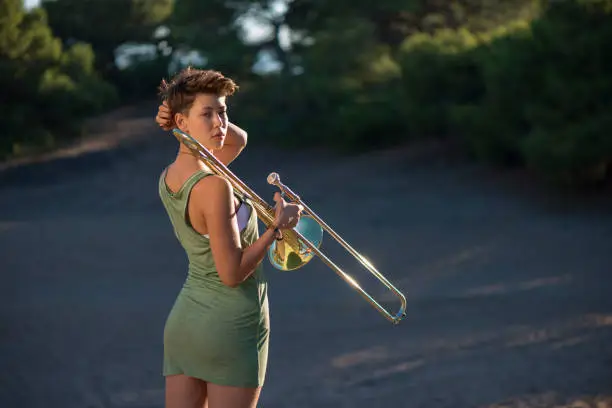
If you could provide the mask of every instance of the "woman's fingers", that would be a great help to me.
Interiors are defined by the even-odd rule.
[[[287,203],[279,192],[274,193],[274,201],[276,202],[275,211],[275,220],[278,226],[282,228],[292,228],[296,226],[299,221],[302,212],[304,208],[301,204]]]
[[[172,115],[169,107],[168,106],[167,101],[163,101],[163,102],[158,108],[158,113],[155,119],[159,126],[166,130],[172,128]]]
[[[285,204],[284,200],[282,196],[279,192],[276,192],[273,197],[273,199],[276,203],[275,210],[275,223],[279,226],[281,226],[284,220],[282,219],[283,211]]]

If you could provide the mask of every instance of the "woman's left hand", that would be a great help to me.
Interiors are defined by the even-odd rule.
[[[163,130],[170,130],[174,127],[174,123],[171,112],[168,106],[166,101],[162,101],[164,102],[159,106],[157,115],[155,120]]]
[[[302,204],[289,203],[285,201],[279,191],[274,194],[274,200],[276,203],[274,224],[280,229],[289,229],[294,228],[298,224],[303,208]]]

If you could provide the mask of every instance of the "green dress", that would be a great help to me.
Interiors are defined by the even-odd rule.
[[[175,235],[185,251],[189,262],[186,279],[168,316],[164,331],[164,349],[163,370],[164,376],[182,374],[216,384],[240,387],[258,387],[263,385],[267,366],[269,333],[269,318],[267,292],[267,284],[261,263],[251,276],[237,287],[231,288],[222,283],[216,270],[208,238],[194,230],[189,224],[187,206],[191,190],[196,183],[211,173],[202,170],[193,174],[178,191],[172,192],[165,182],[165,169],[159,179],[159,195],[170,219]],[[242,205],[249,205],[251,212],[246,226],[240,233],[243,249],[259,238],[257,218],[253,205],[236,194]]]

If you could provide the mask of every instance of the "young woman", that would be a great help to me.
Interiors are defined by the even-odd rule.
[[[269,334],[267,286],[261,263],[270,245],[277,239],[282,239],[282,230],[295,227],[303,209],[298,205],[285,202],[279,194],[275,194],[276,214],[274,223],[260,236],[255,212],[250,203],[233,190],[229,182],[214,174],[181,143],[175,160],[164,169],[159,180],[159,195],[170,219],[175,234],[185,251],[189,262],[186,280],[170,312],[165,325],[163,372],[166,379],[166,408],[245,408],[256,407],[266,371]],[[169,82],[163,81],[160,90],[165,102],[160,107],[155,121],[164,129],[178,128],[195,138],[227,166],[241,153],[248,138],[244,131],[228,122],[226,99],[238,89],[232,80],[215,71],[187,69],[178,74]]]

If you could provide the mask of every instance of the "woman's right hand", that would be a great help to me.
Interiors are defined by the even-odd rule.
[[[274,224],[280,229],[290,229],[295,227],[299,221],[301,213],[303,210],[303,206],[298,204],[291,203],[287,203],[279,192],[276,192],[274,196],[274,200],[276,203],[276,210]]]
[[[167,101],[163,101],[163,102],[158,108],[158,112],[155,120],[162,129],[167,131],[174,127],[174,121],[168,105]]]

